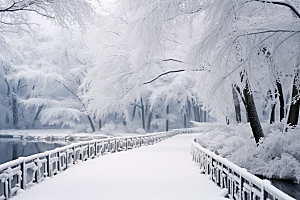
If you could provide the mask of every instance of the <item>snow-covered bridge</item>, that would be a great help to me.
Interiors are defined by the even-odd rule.
[[[78,165],[73,166],[69,169],[32,187],[26,191],[22,191],[12,199],[19,200],[35,200],[84,199],[129,199],[133,200],[137,199],[142,200],[149,199],[153,200],[164,199],[180,200],[185,199],[193,200],[194,199],[226,199],[220,195],[221,190],[203,174],[199,174],[199,168],[191,159],[190,150],[191,152],[190,141],[196,135],[192,134],[180,135],[153,145],[145,146],[144,147],[109,155],[83,162]]]
[[[226,160],[212,153],[195,143],[192,146],[193,159],[200,163],[201,170],[198,165],[191,161],[191,141],[197,134],[181,134],[167,140],[163,140],[180,132],[174,132],[162,133],[143,136],[117,138],[95,141],[90,141],[59,149],[26,158],[22,158],[0,166],[0,183],[5,186],[1,199],[6,199],[18,191],[15,200],[80,199],[164,199],[189,199],[207,199],[211,200],[224,199],[223,195],[227,192],[231,199],[292,199],[269,184],[257,178]],[[109,155],[90,160],[74,166],[78,161],[96,157],[104,153]],[[142,146],[144,147],[126,151],[120,151]],[[35,186],[25,191],[19,188],[28,188],[35,184]],[[51,176],[46,181],[42,181],[46,176]],[[205,171],[206,175],[199,173],[199,171]],[[227,189],[222,190],[217,185]],[[147,145],[156,143],[160,142],[154,145]]]

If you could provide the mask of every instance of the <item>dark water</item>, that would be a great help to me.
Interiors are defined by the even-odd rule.
[[[274,180],[270,180],[272,184],[273,185],[290,196],[298,200],[300,200],[300,185],[298,184],[293,183],[288,181]]]
[[[39,141],[30,141],[18,139],[2,138],[0,140],[0,164],[16,159],[20,157],[23,157],[43,152],[48,150],[52,150],[59,147],[65,146],[67,144],[59,143],[54,143]]]

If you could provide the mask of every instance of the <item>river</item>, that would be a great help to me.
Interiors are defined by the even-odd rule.
[[[62,147],[68,144],[65,142],[54,142],[34,141],[30,141],[12,138],[13,139],[5,138],[1,138],[0,141],[0,164],[16,159],[20,157],[23,157],[43,152],[48,150],[52,150],[58,147]]]
[[[273,185],[277,188],[294,198],[298,200],[300,200],[300,185],[292,182],[287,181],[275,180],[270,180],[272,184]]]

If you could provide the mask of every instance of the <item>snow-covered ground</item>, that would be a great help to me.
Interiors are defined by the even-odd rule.
[[[114,200],[126,199],[135,200],[185,200],[201,199],[206,200],[220,200],[225,199],[222,195],[220,188],[218,187],[204,175],[199,173],[198,166],[191,160],[190,149],[190,140],[198,134],[190,134],[186,135],[178,135],[170,139],[165,140],[157,144],[114,154],[104,156],[78,164],[52,178],[49,178],[42,182],[25,191],[21,191],[13,200],[68,200],[66,199],[79,200],[105,199]]]
[[[229,160],[239,166],[246,169],[250,172],[257,175],[261,175],[265,177],[279,179],[285,179],[292,180],[300,184],[300,129],[298,128],[292,129],[287,132],[283,133],[283,123],[278,123],[271,125],[267,124],[263,124],[263,126],[265,137],[260,143],[258,147],[257,147],[250,128],[249,124],[230,125],[213,123],[199,123],[197,128],[201,133],[197,139],[197,141],[202,146]]]

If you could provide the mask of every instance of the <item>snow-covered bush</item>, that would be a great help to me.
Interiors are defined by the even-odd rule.
[[[140,128],[136,129],[136,132],[139,134],[146,134],[146,131],[144,129]]]
[[[106,124],[102,127],[104,128],[101,128],[101,132],[102,131],[106,133],[109,133],[115,130],[116,128],[115,124],[112,122]]]
[[[246,169],[250,172],[257,175],[261,175],[268,178],[292,180],[296,182],[300,183],[300,139],[299,128],[293,129],[285,133],[282,132],[283,126],[281,123],[276,123],[272,125],[264,124],[264,130],[266,137],[260,141],[259,146],[257,147],[248,124],[231,125],[219,124],[202,124],[197,127],[201,133],[197,138],[197,142],[201,144],[204,147],[227,159],[241,167]]]

